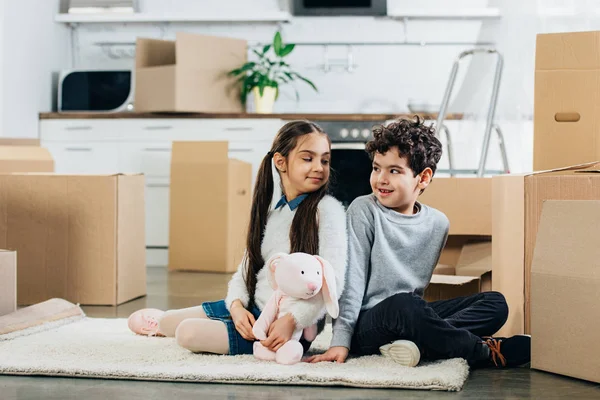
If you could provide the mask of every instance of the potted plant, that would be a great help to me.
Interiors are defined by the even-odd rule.
[[[248,94],[253,93],[255,102],[255,108],[257,113],[271,113],[273,108],[274,101],[278,98],[280,86],[298,80],[305,82],[317,91],[316,87],[311,81],[292,70],[289,64],[284,61],[284,58],[290,54],[294,48],[296,44],[284,44],[281,35],[278,31],[274,37],[272,44],[266,45],[260,51],[253,49],[254,54],[258,57],[258,61],[249,61],[239,68],[229,71],[229,75],[237,77],[237,81],[241,86],[241,101],[245,106]],[[294,88],[296,94],[296,98],[299,99],[298,91]]]

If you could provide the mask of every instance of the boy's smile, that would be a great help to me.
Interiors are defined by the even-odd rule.
[[[373,162],[373,167],[370,179],[370,183],[374,194],[382,205],[401,213],[410,215],[414,213],[414,205],[420,193],[428,184],[431,178],[430,169],[427,169],[415,177],[413,171],[407,163],[407,157],[401,157],[397,148],[393,146],[390,150],[384,153],[375,152]]]

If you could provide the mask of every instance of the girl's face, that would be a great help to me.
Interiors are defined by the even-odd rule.
[[[327,183],[330,175],[330,144],[326,135],[321,133],[310,133],[299,138],[295,148],[291,151],[286,160],[284,157],[277,153],[274,158],[275,164],[279,170],[287,199],[290,200],[302,194],[314,192]]]

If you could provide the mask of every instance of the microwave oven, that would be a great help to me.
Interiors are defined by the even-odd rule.
[[[132,74],[132,70],[104,70],[74,69],[63,71],[59,74],[57,96],[57,108],[59,112],[113,112],[132,111],[134,94]]]

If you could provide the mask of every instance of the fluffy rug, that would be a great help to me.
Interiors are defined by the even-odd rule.
[[[344,364],[323,363],[315,364],[300,363],[292,366],[282,366],[275,363],[259,361],[250,356],[226,356],[193,354],[178,346],[172,338],[145,337],[133,335],[127,328],[126,319],[105,319],[81,317],[74,317],[54,322],[0,336],[0,373],[14,375],[34,375],[191,382],[237,383],[349,386],[353,387],[421,389],[455,391],[461,390],[469,374],[468,364],[462,358],[424,364],[414,368],[403,367],[381,356],[353,358]],[[318,351],[327,349],[331,334],[327,328],[312,345],[314,350]]]

